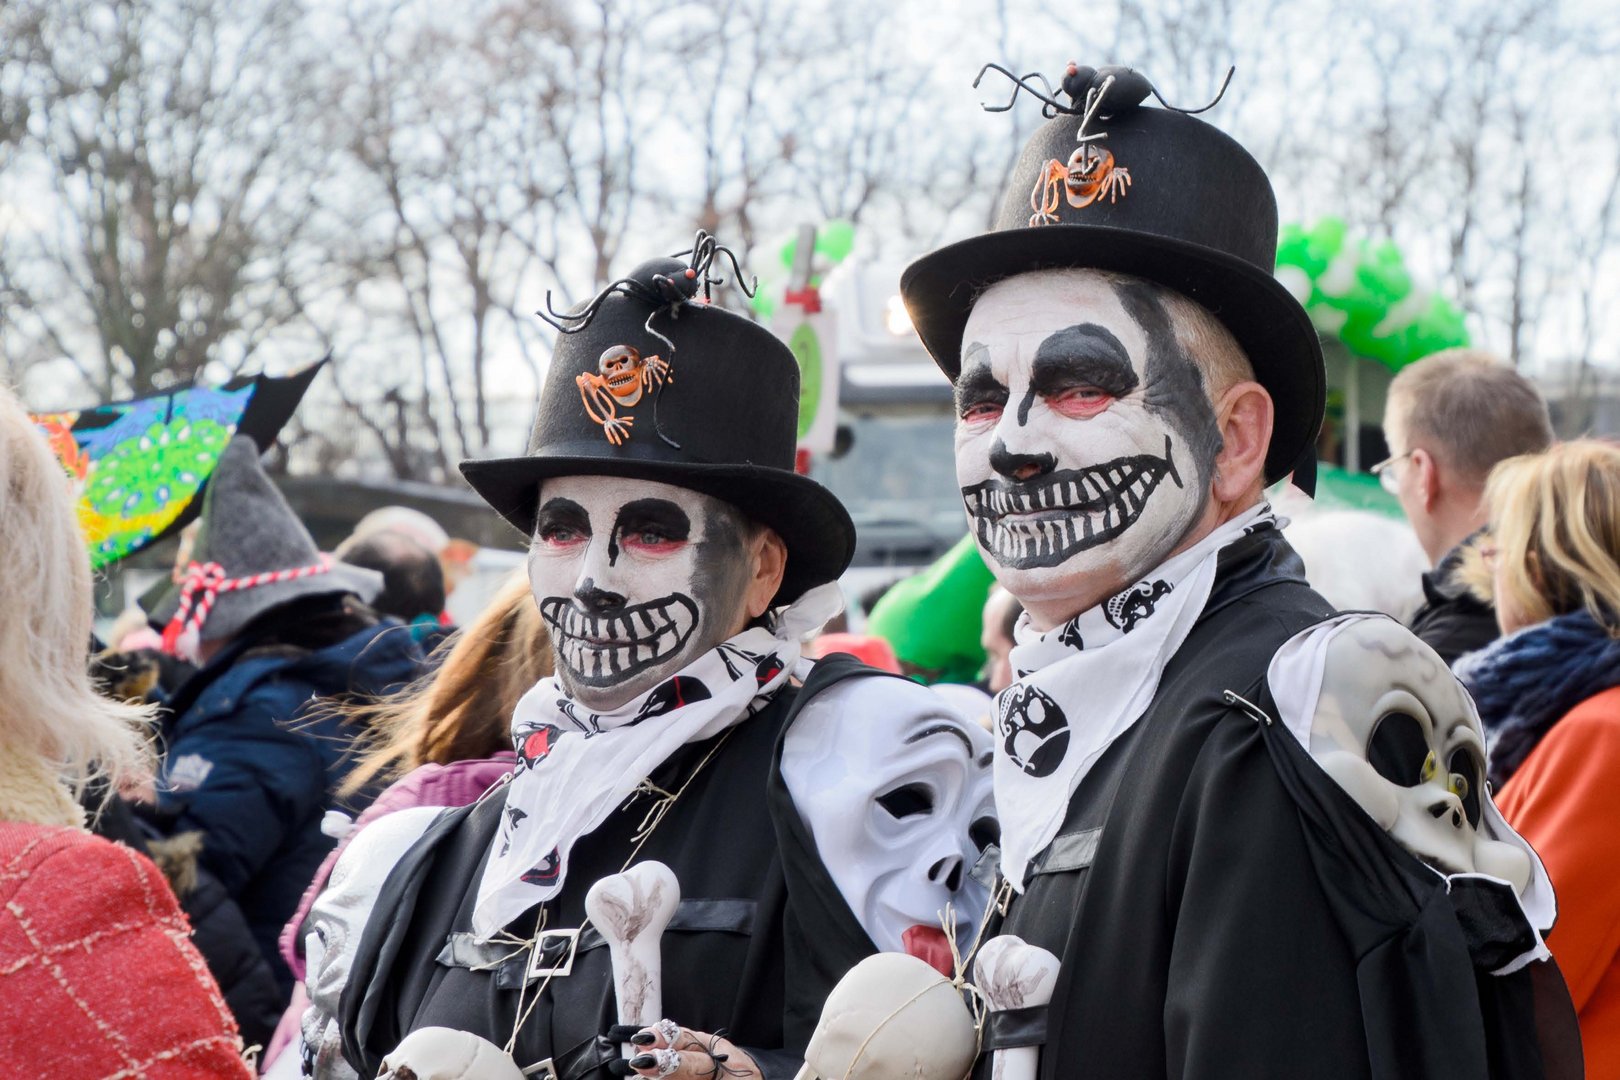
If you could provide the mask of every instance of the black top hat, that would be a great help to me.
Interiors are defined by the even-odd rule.
[[[829,490],[794,471],[801,377],[792,352],[764,327],[695,296],[707,270],[695,255],[692,264],[672,258],[652,259],[606,289],[578,314],[558,317],[563,331],[551,361],[525,457],[463,462],[460,469],[474,489],[515,527],[532,537],[541,479],[571,475],[610,475],[665,482],[720,498],[781,535],[789,556],[775,604],[791,603],[809,588],[837,579],[852,558],[856,532],[847,511]]]
[[[1278,223],[1276,200],[1262,168],[1234,139],[1179,109],[1141,107],[1152,87],[1143,76],[1127,68],[1071,67],[1063,83],[1067,104],[1033,89],[1025,77],[1015,82],[1045,100],[1051,120],[1034,133],[1015,166],[992,232],[941,248],[913,262],[902,275],[901,291],[921,339],[938,364],[954,380],[959,372],[962,331],[976,297],[990,284],[1023,272],[1060,268],[1086,268],[1133,275],[1167,286],[1203,305],[1232,332],[1275,404],[1276,417],[1264,473],[1269,484],[1296,470],[1296,484],[1314,487],[1314,446],[1325,406],[1325,379],[1320,341],[1301,304],[1273,277]]]

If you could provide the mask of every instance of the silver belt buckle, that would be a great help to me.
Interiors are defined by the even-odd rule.
[[[543,930],[536,939],[532,949],[525,981],[548,976],[553,977],[568,976],[571,972],[577,949],[579,929]],[[555,948],[547,949],[548,942],[563,943],[563,954],[560,959],[548,960],[548,953],[555,954]]]
[[[559,1076],[551,1058],[547,1058],[527,1068],[522,1070],[522,1075],[540,1080],[560,1080]]]

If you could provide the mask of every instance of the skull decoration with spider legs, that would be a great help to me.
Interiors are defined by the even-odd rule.
[[[1272,682],[1286,721],[1300,736],[1308,719],[1307,749],[1323,770],[1401,846],[1442,874],[1478,873],[1507,881],[1522,895],[1531,882],[1533,870],[1529,854],[1518,845],[1497,838],[1499,821],[1485,785],[1485,746],[1482,728],[1466,691],[1432,649],[1391,619],[1365,617],[1344,619],[1330,629],[1318,631],[1320,691],[1310,717],[1293,718],[1275,673]]]

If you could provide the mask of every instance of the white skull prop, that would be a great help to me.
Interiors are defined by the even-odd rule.
[[[956,985],[919,959],[898,953],[879,953],[862,960],[845,975],[829,995],[796,1080],[962,1080],[971,1069],[979,1048],[974,1019]]]
[[[428,1027],[412,1032],[382,1062],[377,1080],[523,1080],[523,1074],[509,1054],[477,1035],[442,1027]]]
[[[1524,842],[1502,824],[1485,787],[1485,743],[1479,719],[1465,690],[1435,652],[1398,623],[1386,618],[1349,616],[1295,638],[1273,660],[1270,681],[1284,720],[1317,762],[1396,842],[1442,874],[1479,873],[1510,882],[1521,897],[1531,884],[1535,866]],[[1307,704],[1312,681],[1319,687],[1313,707]]]
[[[991,740],[982,727],[959,716],[943,697],[928,688],[897,676],[849,678],[823,691],[804,707],[785,737],[782,765],[787,786],[815,841],[821,859],[850,908],[880,950],[904,951],[908,931],[936,932],[947,904],[955,907],[961,934],[970,935],[987,901],[987,890],[969,875],[983,848],[997,839],[991,776]]]

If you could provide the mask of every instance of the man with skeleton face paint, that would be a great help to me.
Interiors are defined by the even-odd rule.
[[[828,491],[793,471],[799,373],[791,352],[760,326],[705,302],[717,246],[702,233],[689,257],[649,261],[572,315],[552,313],[561,331],[526,456],[462,466],[476,490],[529,538],[528,579],[552,640],[556,672],[523,697],[512,720],[517,763],[511,780],[475,806],[443,816],[388,878],[354,959],[340,1017],[346,1059],[366,1076],[410,1034],[434,1027],[471,1033],[508,1050],[515,1065],[569,1080],[628,1075],[758,1077],[792,1077],[826,993],[848,967],[890,941],[868,913],[877,882],[835,883],[825,864],[852,856],[850,837],[810,831],[839,811],[793,795],[816,787],[780,745],[804,706],[827,694],[858,714],[867,670],[846,658],[800,663],[802,639],[840,606],[835,580],[852,556],[854,533],[846,511]],[[906,770],[872,783],[931,790],[935,812],[907,835],[952,847],[955,866],[905,911],[920,923],[950,904],[977,918],[987,893],[968,877],[989,810],[987,750],[955,719],[942,719],[923,752],[902,741],[913,730],[879,724]],[[587,894],[599,880],[655,859],[673,872],[680,895],[661,943],[661,999],[676,1021],[616,1031],[616,994],[644,985],[622,980],[620,951],[587,916]],[[646,914],[626,913],[614,934]],[[938,959],[932,940],[914,950]]]
[[[746,622],[750,567],[771,538],[732,507],[711,496],[658,482],[590,477],[562,477],[542,482],[539,509],[528,562],[531,584],[555,646],[559,684],[580,706],[610,708],[639,696],[740,630]]]
[[[995,229],[920,258],[903,275],[901,290],[922,340],[956,388],[956,467],[971,531],[996,578],[1024,607],[1010,658],[1015,682],[996,698],[994,785],[1000,824],[1005,918],[991,928],[1052,952],[1062,964],[1051,1000],[1038,1017],[991,1015],[984,1046],[1039,1047],[1040,1077],[1578,1076],[1567,997],[1539,937],[1552,921],[1551,889],[1507,828],[1477,842],[1462,798],[1423,787],[1442,766],[1400,759],[1429,820],[1381,821],[1389,790],[1340,785],[1369,772],[1287,736],[1271,696],[1267,664],[1285,643],[1330,619],[1264,501],[1264,487],[1290,475],[1309,494],[1325,387],[1319,343],[1303,309],[1272,276],[1278,216],[1267,177],[1237,142],[1179,109],[1144,106],[1154,87],[1132,69],[1069,66],[1057,98],[1025,76],[1013,88],[1043,98],[1049,116],[1015,166]],[[1356,692],[1374,701],[1415,670],[1372,648]],[[1468,729],[1460,718],[1433,742],[1466,764]],[[1425,699],[1438,706],[1460,691],[1448,677]],[[1430,991],[1450,998],[1411,1008]]]

